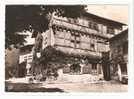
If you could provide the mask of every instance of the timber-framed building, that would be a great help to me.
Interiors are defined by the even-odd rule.
[[[68,57],[64,57],[63,60],[65,59],[66,63],[61,63],[57,61],[55,62],[50,62],[51,65],[59,65],[63,67],[62,70],[62,75],[67,74],[86,74],[93,75],[102,76],[103,72],[101,61],[102,57],[102,52],[107,52],[110,50],[109,47],[108,39],[112,37],[116,34],[122,31],[122,26],[126,24],[124,24],[113,20],[108,19],[89,13],[83,13],[80,18],[75,19],[63,17],[58,17],[54,15],[52,17],[50,21],[49,27],[47,31],[41,34],[38,34],[36,38],[40,36],[38,35],[42,36],[41,46],[40,46],[42,50],[48,47],[49,46],[51,46],[57,50],[58,50],[68,55]]]

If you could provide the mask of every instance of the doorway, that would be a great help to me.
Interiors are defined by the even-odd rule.
[[[81,70],[81,66],[78,64],[72,64],[70,67],[70,72],[73,74],[80,74]]]

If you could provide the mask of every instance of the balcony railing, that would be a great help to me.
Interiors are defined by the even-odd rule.
[[[54,46],[58,46],[56,47],[58,51],[59,50],[69,54],[80,55],[90,56],[93,57],[97,57],[101,58],[102,56],[101,52],[96,52],[84,49],[80,48],[75,48],[67,46],[57,45],[57,44]]]
[[[53,18],[52,25],[56,25],[70,29],[80,31],[85,33],[94,35],[106,38],[110,38],[108,36],[103,34],[99,33],[99,31],[89,28],[89,27],[78,24],[74,23],[71,23],[67,21],[60,19]]]

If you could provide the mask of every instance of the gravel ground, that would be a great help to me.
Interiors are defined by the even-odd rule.
[[[113,81],[108,81],[96,83],[55,83],[57,82],[53,83],[36,83],[32,84],[26,83],[13,83],[8,81],[8,82],[5,83],[5,91],[10,92],[68,92],[66,93],[71,92],[127,92],[128,85],[126,85]]]
[[[56,87],[61,89],[65,91],[66,92],[127,92],[128,85],[124,85],[117,82],[102,82],[98,83],[70,83],[56,84],[46,84],[42,85],[42,87],[47,88],[54,88]]]

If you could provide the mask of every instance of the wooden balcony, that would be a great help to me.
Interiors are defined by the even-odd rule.
[[[93,35],[105,38],[110,38],[106,35],[102,34],[98,31],[90,28],[89,27],[78,24],[74,23],[71,23],[67,21],[60,19],[53,18],[51,25],[57,25],[61,27],[62,27],[73,30],[79,31],[84,33]]]
[[[68,54],[73,55],[81,55],[88,56],[94,59],[99,58],[103,57],[102,56],[101,52],[98,52],[85,49],[79,48],[75,48],[68,46],[59,45],[55,44],[56,49]]]

